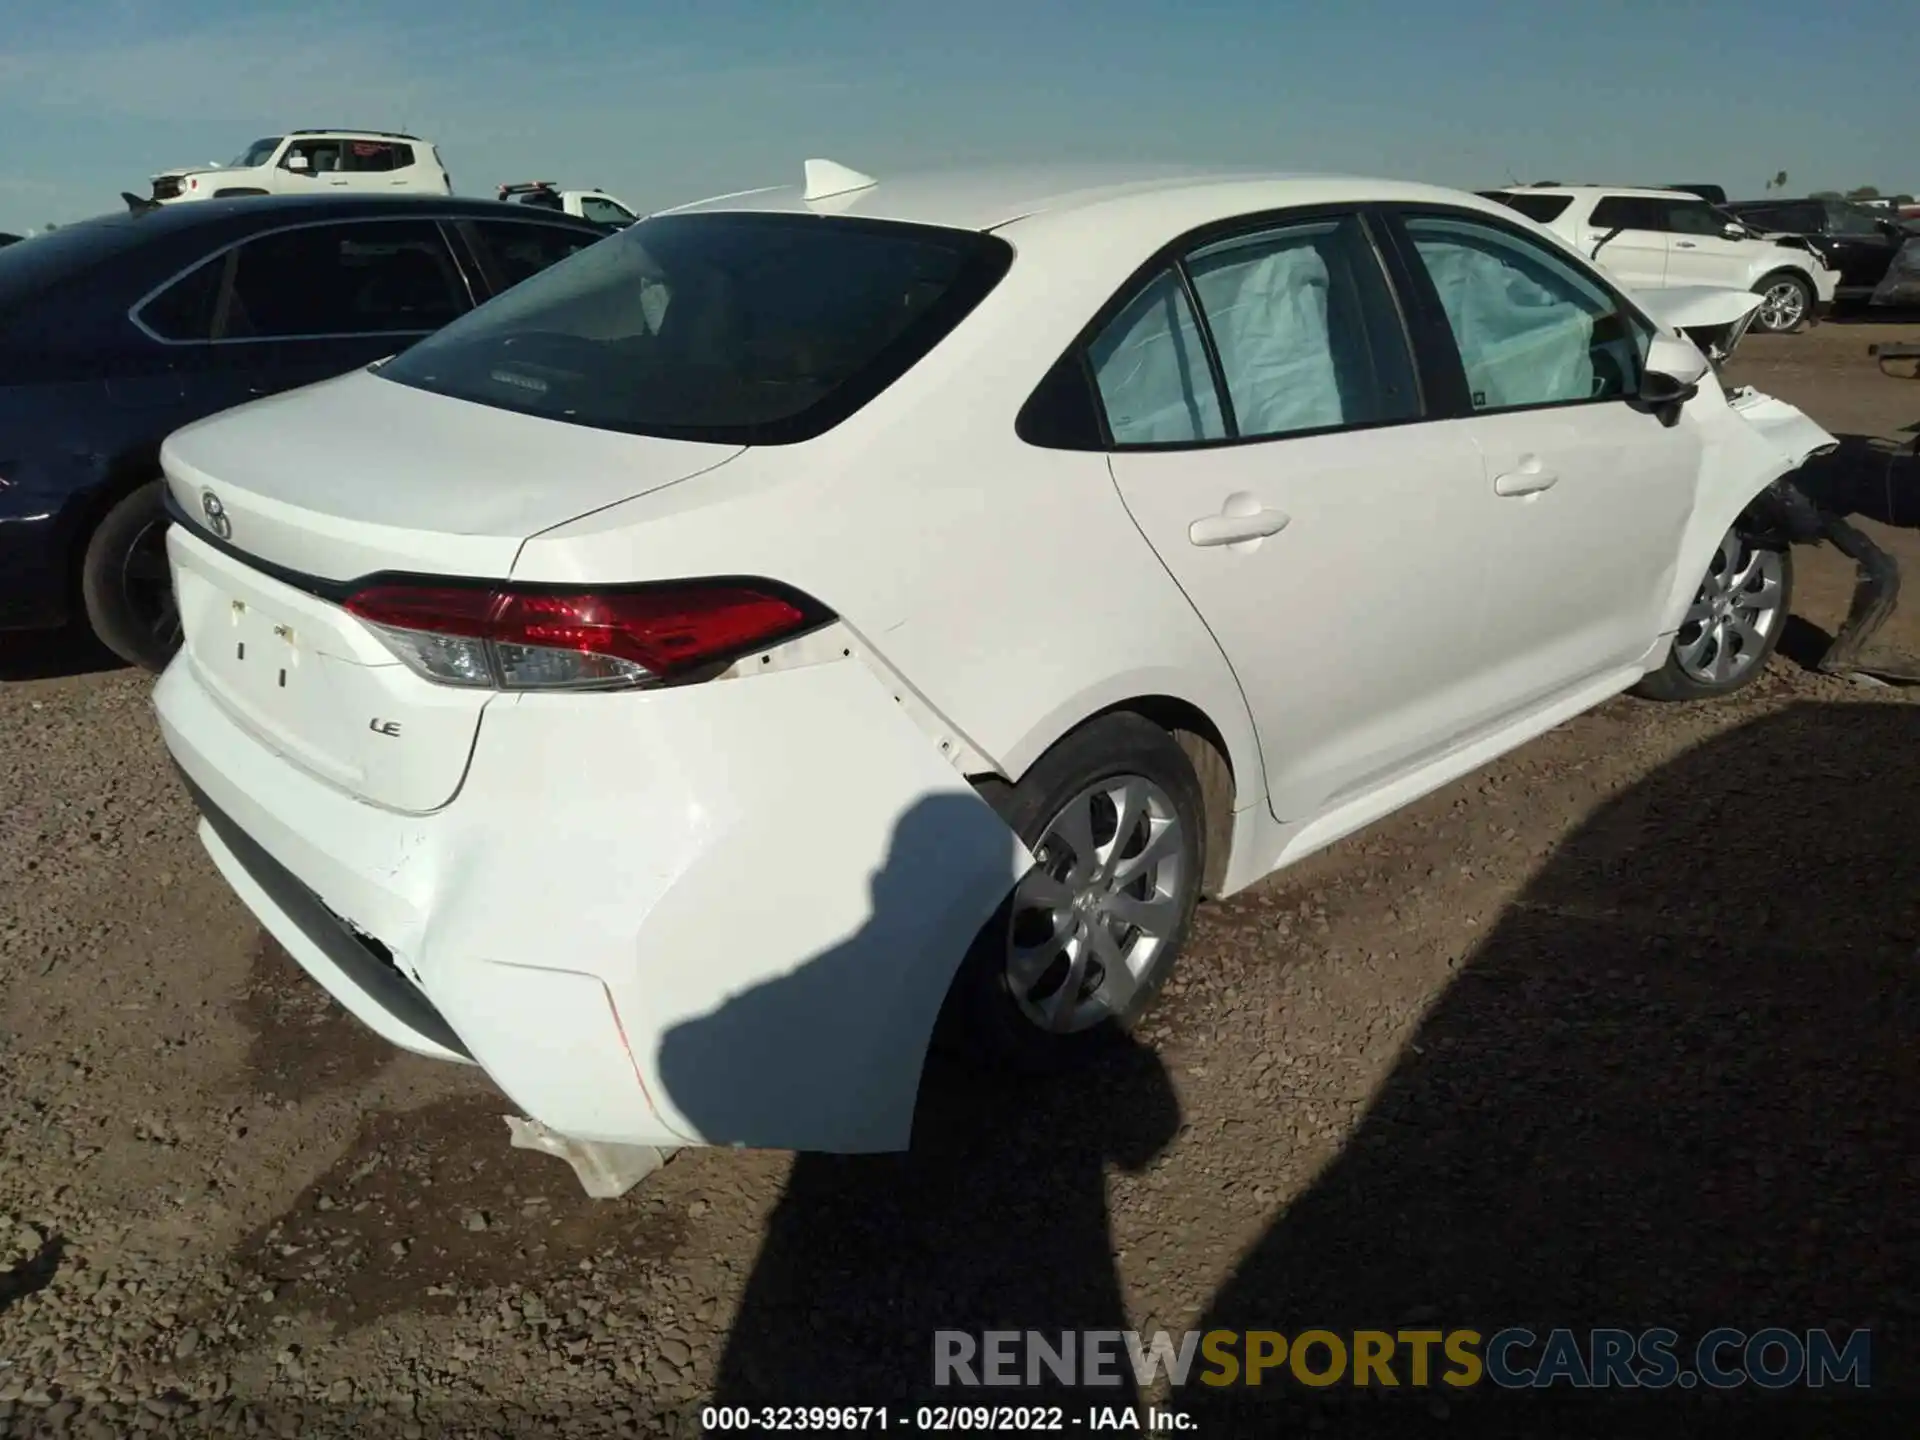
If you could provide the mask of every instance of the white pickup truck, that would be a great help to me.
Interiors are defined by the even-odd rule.
[[[619,200],[600,189],[560,189],[554,182],[542,181],[501,185],[496,196],[500,201],[524,204],[574,215],[613,230],[622,229],[638,220],[636,213]]]

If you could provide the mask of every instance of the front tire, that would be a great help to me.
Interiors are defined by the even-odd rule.
[[[1036,762],[1017,786],[988,795],[1002,817],[1036,856],[1036,863],[976,938],[949,994],[949,1019],[960,1047],[994,1068],[1032,1074],[1070,1068],[1120,1043],[1162,988],[1184,945],[1205,873],[1207,826],[1202,789],[1191,762],[1169,733],[1138,715],[1117,712],[1097,719],[1059,742]]]
[[[1815,299],[1813,289],[1802,277],[1787,271],[1779,271],[1764,277],[1753,289],[1763,298],[1752,325],[1753,329],[1777,334],[1796,333],[1807,328],[1813,315]]]
[[[132,492],[110,509],[90,538],[81,563],[82,600],[90,625],[99,640],[124,661],[157,673],[164,669],[181,644],[180,622],[165,551],[166,517],[163,500],[163,482],[155,479]]]
[[[1736,526],[1728,531],[1713,556],[1663,665],[1640,681],[1635,693],[1659,701],[1687,701],[1717,698],[1733,694],[1749,685],[1763,670],[1780,641],[1791,606],[1793,579],[1792,551],[1782,542],[1752,540]]]

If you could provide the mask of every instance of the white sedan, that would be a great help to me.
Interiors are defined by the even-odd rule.
[[[660,213],[547,271],[388,361],[186,427],[164,445],[184,646],[155,692],[164,737],[204,808],[203,841],[234,889],[317,982],[399,1047],[480,1066],[528,1116],[581,1143],[890,1150],[907,1144],[921,1066],[936,1029],[994,1066],[1049,1067],[1096,1053],[1137,1017],[1176,964],[1197,900],[1242,889],[1631,686],[1665,699],[1724,695],[1753,679],[1778,640],[1791,595],[1790,554],[1768,525],[1767,487],[1833,438],[1780,401],[1724,389],[1698,349],[1570,250],[1499,203],[1424,185],[1312,176],[1002,172],[882,180],[811,161],[806,181]]]

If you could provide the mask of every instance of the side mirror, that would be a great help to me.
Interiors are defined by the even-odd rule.
[[[1747,238],[1748,229],[1740,222],[1730,221],[1723,226],[1723,232],[1728,238],[1737,239]]]
[[[1651,407],[1663,407],[1683,405],[1699,393],[1700,386],[1697,379],[1690,380],[1664,371],[1647,370],[1642,378],[1638,397]]]
[[[310,160],[305,154],[295,154],[288,157],[286,161],[286,166],[289,170],[297,172],[306,172],[310,170]]]

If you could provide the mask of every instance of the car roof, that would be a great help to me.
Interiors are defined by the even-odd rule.
[[[1237,168],[1088,163],[1051,166],[1007,166],[921,171],[878,178],[867,185],[808,200],[806,185],[781,185],[717,196],[653,213],[688,214],[742,211],[862,217],[987,232],[1020,220],[1023,230],[1036,221],[1082,215],[1092,209],[1141,208],[1160,198],[1179,196],[1181,210],[1189,214],[1216,211],[1221,218],[1265,209],[1374,201],[1442,202],[1486,209],[1487,203],[1468,193],[1423,184],[1367,177]],[[852,183],[869,178],[851,172]]]
[[[1501,187],[1499,194],[1535,194],[1580,197],[1612,197],[1701,201],[1701,197],[1689,191],[1646,187],[1583,185],[1549,186],[1518,185]]]
[[[204,227],[230,226],[241,231],[312,220],[380,218],[384,217],[511,218],[524,221],[532,214],[584,229],[594,228],[587,222],[555,212],[533,211],[525,206],[488,199],[426,194],[357,195],[351,193],[325,196],[254,196],[179,203],[106,214],[79,223],[91,226],[138,228],[143,236],[181,233]]]

